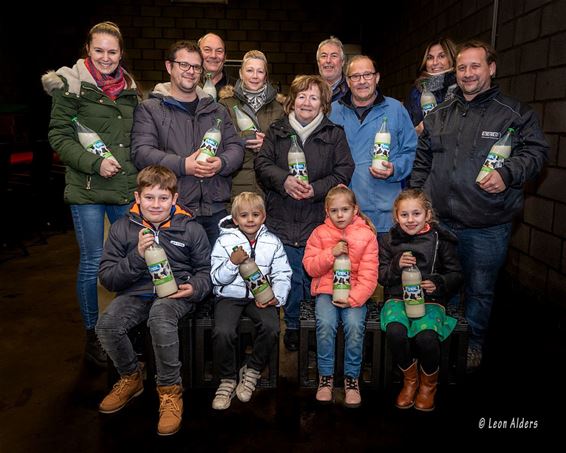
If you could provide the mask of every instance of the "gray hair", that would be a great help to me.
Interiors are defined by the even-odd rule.
[[[345,59],[346,60],[342,42],[336,37],[334,36],[330,36],[330,38],[323,40],[319,45],[316,53],[316,57],[317,61],[319,60],[320,56],[321,47],[328,44],[332,44],[336,46],[340,49],[340,53],[342,61],[345,62]]]

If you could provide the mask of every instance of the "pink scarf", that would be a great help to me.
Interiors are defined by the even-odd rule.
[[[102,74],[94,65],[90,57],[85,59],[85,65],[90,73],[96,81],[97,86],[101,88],[106,95],[114,101],[124,89],[126,86],[126,81],[124,77],[124,72],[121,66],[117,68],[113,75]]]

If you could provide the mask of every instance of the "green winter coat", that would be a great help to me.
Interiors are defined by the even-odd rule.
[[[231,116],[234,125],[239,134],[240,131],[237,125],[236,116],[233,108],[235,104],[246,114],[250,117],[259,131],[263,132],[267,131],[271,123],[281,118],[285,115],[282,104],[284,97],[278,94],[272,86],[268,83],[266,102],[256,114],[247,103],[241,87],[241,80],[238,80],[235,87],[228,85],[221,89],[219,96],[219,103],[225,106]],[[245,152],[244,161],[241,169],[234,174],[232,180],[232,199],[238,194],[244,191],[249,191],[263,193],[255,178],[254,165],[254,161],[257,153],[245,147]]]
[[[138,97],[133,80],[129,89],[123,90],[116,100],[112,100],[99,88],[84,64],[84,59],[79,59],[73,68],[63,67],[56,72],[50,71],[42,77],[43,88],[52,98],[52,106],[48,137],[51,147],[55,150],[66,167],[66,185],[64,193],[65,202],[69,204],[127,204],[132,201],[135,188],[137,171],[130,158],[130,134],[133,122],[133,112],[138,103]],[[81,124],[97,132],[122,167],[119,173],[108,179],[100,176],[99,171],[103,158],[86,151],[79,142],[75,128],[71,120],[75,115]],[[126,74],[126,78],[131,80],[130,76]]]

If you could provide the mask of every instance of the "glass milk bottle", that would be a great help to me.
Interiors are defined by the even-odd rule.
[[[389,160],[391,137],[387,124],[388,119],[385,115],[380,128],[377,132],[374,139],[374,142],[372,158],[372,168],[379,170],[387,170],[383,163]]]
[[[78,139],[85,150],[99,156],[117,161],[108,148],[97,133],[91,129],[83,125],[78,121],[77,117],[74,117],[70,120],[74,123],[77,133]]]
[[[239,272],[245,282],[248,289],[252,294],[257,303],[261,305],[265,305],[275,297],[269,282],[265,276],[264,276],[253,258],[249,257],[239,265]],[[239,247],[234,247],[233,250],[235,250]]]
[[[288,159],[289,173],[298,179],[308,183],[309,181],[305,154],[301,148],[298,144],[296,135],[291,135],[291,146],[288,152]]]
[[[217,97],[217,91],[215,86],[213,82],[212,81],[212,74],[210,73],[206,73],[205,80],[205,82],[203,86],[203,90],[206,94],[210,96],[216,101]]]
[[[232,106],[236,116],[236,121],[237,125],[240,130],[240,135],[243,137],[248,137],[255,136],[255,132],[258,130],[250,117],[246,114],[236,105]]]
[[[195,161],[205,161],[209,157],[215,157],[220,143],[222,138],[221,132],[219,128],[222,120],[217,117],[215,125],[208,129],[203,138],[201,144],[199,148],[200,152],[197,157]]]
[[[333,278],[333,301],[347,302],[351,286],[351,263],[348,254],[342,254],[335,258],[333,266],[334,277]]]
[[[425,315],[425,303],[424,294],[421,286],[422,280],[421,272],[416,265],[411,265],[411,266],[403,268],[401,276],[403,289],[403,301],[404,299],[406,313],[409,318],[419,318]],[[412,255],[411,251],[406,253],[408,253]]]
[[[430,111],[434,109],[437,105],[436,99],[433,93],[429,90],[426,81],[423,85],[423,90],[420,97],[420,103],[423,117],[426,117]]]
[[[163,298],[168,296],[177,292],[178,288],[174,277],[167,257],[164,249],[158,242],[157,236],[155,237],[152,245],[148,247],[145,251],[144,257],[158,297]],[[145,230],[143,234],[151,234],[151,230]]]
[[[503,166],[504,160],[510,156],[512,147],[512,135],[514,132],[514,128],[509,128],[503,137],[502,137],[492,146],[482,167],[476,179],[476,182],[480,182],[488,174],[494,170]]]

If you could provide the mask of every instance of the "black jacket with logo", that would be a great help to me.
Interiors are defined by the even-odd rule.
[[[522,207],[524,183],[539,173],[547,157],[549,148],[535,112],[528,106],[508,97],[502,95],[498,86],[493,87],[479,94],[471,102],[466,101],[460,88],[456,89],[454,98],[441,104],[424,119],[424,132],[420,136],[410,182],[411,187],[424,188],[431,198],[434,207],[440,219],[460,227],[479,228],[493,226],[509,222]],[[498,170],[506,186],[506,190],[496,194],[490,194],[481,189],[475,180],[493,144],[505,133],[508,128],[514,129],[511,155]]]

